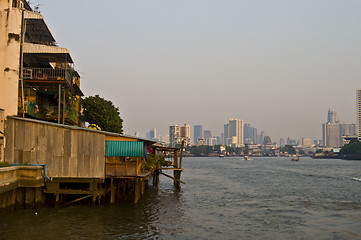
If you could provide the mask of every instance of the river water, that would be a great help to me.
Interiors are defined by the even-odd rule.
[[[361,161],[350,161],[334,159],[321,159],[301,158],[299,162],[292,162],[290,158],[270,158],[262,157],[246,161],[241,158],[184,158],[183,163],[185,170],[182,174],[182,180],[186,182],[178,192],[174,187],[171,180],[161,176],[159,190],[154,189],[150,183],[141,201],[137,204],[118,204],[114,206],[104,205],[95,207],[80,205],[57,209],[44,207],[36,210],[30,209],[15,212],[11,214],[0,216],[0,239],[203,239],[361,239],[361,180]]]

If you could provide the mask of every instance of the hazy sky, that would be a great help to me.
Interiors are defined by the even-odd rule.
[[[270,135],[274,142],[281,137],[321,139],[321,124],[326,121],[328,108],[337,112],[340,120],[355,124],[355,90],[361,87],[361,0],[218,0],[180,0],[76,1],[64,0],[58,1],[32,0],[33,6],[40,3],[40,10],[59,45],[69,49],[75,62],[75,67],[82,76],[81,88],[86,96],[98,94],[102,97],[112,101],[120,110],[125,132],[129,134],[140,131],[143,136],[152,128],[157,128],[158,134],[168,134],[170,124],[202,124],[204,130],[210,129],[214,135],[220,135],[228,118],[239,118]]]

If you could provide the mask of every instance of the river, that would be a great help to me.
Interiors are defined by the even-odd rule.
[[[155,239],[327,239],[361,239],[361,180],[361,161],[350,161],[334,159],[321,159],[301,158],[299,162],[293,162],[290,158],[262,157],[246,161],[241,158],[184,158],[183,163],[185,170],[182,174],[182,179],[185,183],[179,191],[174,188],[171,180],[161,176],[159,190],[153,188],[150,181],[144,195],[138,204],[118,204],[114,206],[105,205],[93,207],[84,205],[78,205],[59,209],[44,207],[36,210],[28,209],[0,216],[0,239]]]

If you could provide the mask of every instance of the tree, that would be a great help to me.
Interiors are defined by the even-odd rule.
[[[120,116],[119,109],[114,106],[112,102],[99,97],[99,95],[94,95],[96,96],[91,96],[87,97],[82,101],[83,113],[83,120],[91,124],[95,124],[99,126],[103,131],[106,131],[118,133],[123,133],[122,125],[123,121]]]
[[[352,142],[346,145],[344,145],[340,151],[340,154],[344,157],[350,159],[361,159],[361,142],[356,141],[358,142]]]
[[[296,154],[296,151],[293,146],[289,145],[285,145],[285,146],[280,148],[279,150],[282,152],[286,152],[290,154]]]

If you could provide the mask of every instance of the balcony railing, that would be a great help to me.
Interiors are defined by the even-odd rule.
[[[56,69],[50,68],[25,68],[23,71],[23,78],[26,79],[30,80],[51,81],[64,81],[64,80],[70,85],[72,85],[72,75],[70,70],[66,69],[54,68]]]

